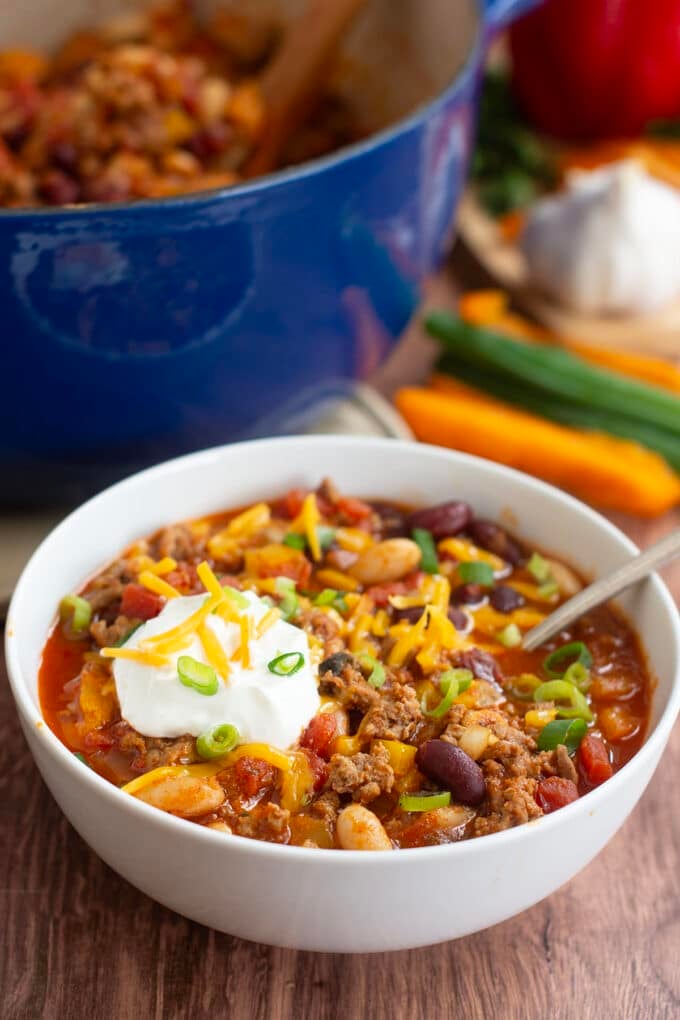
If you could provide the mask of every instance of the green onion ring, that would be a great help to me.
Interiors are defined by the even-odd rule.
[[[219,758],[230,752],[240,741],[240,734],[237,728],[230,724],[221,724],[202,734],[196,739],[196,750],[199,756],[207,761]]]
[[[179,680],[184,686],[188,687],[205,696],[213,696],[218,692],[219,684],[216,672],[210,665],[204,664],[190,656],[185,655],[178,658],[177,665]]]
[[[366,681],[373,687],[377,689],[381,688],[384,684],[386,679],[385,669],[382,663],[369,654],[365,653],[358,656],[358,660],[363,669],[367,669],[371,671]]]
[[[305,549],[306,545],[306,537],[302,534],[290,532],[283,537],[283,545],[301,551]]]
[[[295,674],[304,666],[304,656],[302,652],[295,651],[291,652],[286,652],[272,659],[267,665],[268,670],[272,673],[279,676],[290,676]]]
[[[410,812],[424,812],[448,806],[451,800],[451,793],[448,791],[430,794],[411,794],[405,793],[400,796],[399,801],[399,806],[403,811]]]
[[[565,680],[551,680],[539,686],[534,692],[533,699],[537,702],[554,701],[557,706],[557,713],[560,718],[581,718],[589,722],[593,720],[593,715],[583,694],[572,684]],[[560,701],[568,703],[568,707],[559,704]]]
[[[570,754],[574,753],[578,748],[587,730],[586,722],[581,718],[557,719],[550,722],[541,730],[537,740],[538,749],[542,751],[553,750],[560,744],[564,744]]]
[[[591,653],[583,642],[576,641],[565,645],[551,653],[544,661],[543,666],[549,676],[556,679],[562,677],[572,660],[579,662],[589,669],[593,662]]]
[[[529,560],[527,564],[527,570],[537,582],[542,583],[549,581],[551,578],[550,564],[538,553],[534,552]]]
[[[460,562],[457,566],[457,570],[461,580],[465,583],[479,584],[484,587],[492,587],[494,582],[494,573],[492,568],[489,564],[481,562]]]
[[[425,573],[436,574],[439,570],[439,564],[434,540],[430,531],[422,528],[414,528],[411,534],[412,540],[417,544],[421,551],[421,560],[420,567]]]
[[[89,602],[83,597],[74,594],[70,594],[63,597],[60,603],[59,608],[60,618],[64,621],[70,620],[71,628],[74,634],[79,634],[87,631],[91,621],[92,615],[92,608]]]
[[[460,668],[448,670],[440,676],[440,690],[443,696],[439,704],[430,710],[427,709],[424,696],[421,705],[422,713],[431,718],[441,718],[448,710],[457,696],[469,688],[473,681],[473,673],[467,669]]]

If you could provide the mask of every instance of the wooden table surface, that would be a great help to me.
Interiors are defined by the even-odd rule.
[[[513,1020],[638,1020],[680,1017],[680,731],[677,727],[650,787],[626,824],[594,862],[556,894],[518,917],[476,935],[435,947],[383,955],[346,956],[296,952],[252,944],[203,928],[152,902],[116,875],[93,854],[64,819],[40,779],[19,730],[2,663],[0,681],[0,1016],[9,1020],[51,1020],[227,1017],[231,1020],[383,1020],[436,1020],[442,1018]],[[414,329],[381,382],[387,390],[394,381],[423,373],[428,346]],[[649,524],[618,516],[615,522],[643,546],[680,523],[678,513]],[[451,283],[444,277],[435,284],[434,297],[440,304],[451,299]],[[665,575],[676,598],[680,601],[680,564]]]

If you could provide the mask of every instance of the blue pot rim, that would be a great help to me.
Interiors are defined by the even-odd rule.
[[[0,208],[0,224],[9,220],[60,216],[69,220],[124,210],[130,214],[136,215],[159,209],[199,209],[221,198],[239,198],[251,196],[293,181],[303,180],[357,159],[378,149],[386,147],[398,137],[423,126],[428,119],[468,85],[470,80],[479,70],[486,44],[490,18],[484,0],[474,0],[477,11],[476,34],[465,61],[450,83],[431,99],[403,118],[363,140],[344,147],[328,155],[300,164],[278,170],[250,182],[183,195],[139,200],[132,202],[91,203],[71,206],[36,206],[14,209]]]

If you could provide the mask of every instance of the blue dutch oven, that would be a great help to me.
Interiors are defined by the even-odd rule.
[[[358,87],[368,108],[374,88],[380,119],[368,140],[323,159],[238,187],[179,198],[126,204],[0,212],[0,297],[4,390],[0,416],[0,462],[4,470],[3,504],[71,500],[149,462],[257,432],[264,422],[285,429],[289,408],[335,379],[367,378],[390,352],[417,305],[424,280],[441,264],[451,243],[456,205],[465,179],[473,136],[479,75],[489,37],[533,0],[399,0],[373,0],[365,20],[347,41],[351,56],[368,69]],[[64,6],[60,35],[76,20],[88,22],[87,0]],[[6,19],[0,46],[14,43],[27,14],[17,10]],[[30,4],[34,24],[49,0]]]

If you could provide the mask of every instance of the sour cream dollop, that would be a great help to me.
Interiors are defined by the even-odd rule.
[[[220,677],[217,694],[206,695],[184,685],[179,679],[177,661],[183,654],[208,665],[208,659],[198,636],[194,635],[190,644],[178,652],[169,654],[167,666],[155,666],[125,659],[114,659],[114,679],[123,718],[136,730],[145,736],[170,738],[186,734],[197,736],[225,722],[237,726],[242,742],[265,742],[284,749],[293,744],[320,706],[315,670],[311,660],[307,634],[279,618],[261,637],[250,640],[250,667],[246,668],[239,662],[233,662],[226,682]],[[125,644],[125,648],[138,649],[150,638],[165,632],[183,622],[205,602],[206,594],[171,599],[158,616],[142,625]],[[240,627],[213,614],[205,619],[229,659],[240,645]],[[289,676],[272,673],[267,666],[276,657],[287,652],[300,652],[304,660],[301,669]],[[252,618],[254,627],[270,608],[251,592],[243,592],[249,606],[241,611]]]

